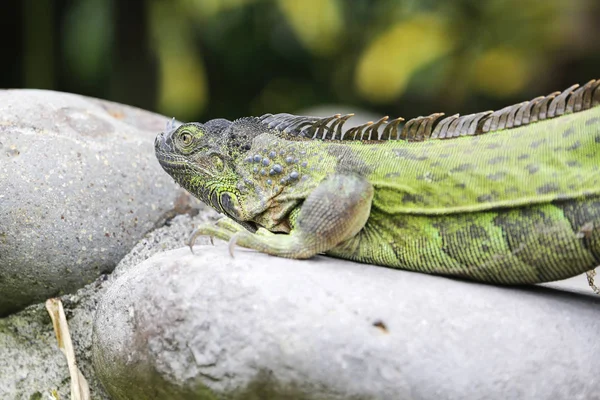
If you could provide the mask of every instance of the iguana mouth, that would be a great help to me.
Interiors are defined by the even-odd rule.
[[[184,158],[179,156],[175,156],[171,153],[165,152],[160,149],[156,149],[156,156],[159,162],[165,171],[170,172],[180,172],[185,169],[189,169],[188,162]]]
[[[156,136],[154,144],[156,157],[161,165],[165,171],[169,173],[174,172],[180,172],[184,169],[188,169],[189,167],[187,161],[184,157],[174,154],[171,148],[165,139],[164,133],[161,133]]]

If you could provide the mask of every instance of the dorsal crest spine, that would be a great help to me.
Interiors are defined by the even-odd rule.
[[[460,116],[458,113],[442,119],[443,113],[435,113],[428,116],[421,116],[408,120],[401,126],[403,118],[390,119],[386,116],[374,122],[371,121],[344,131],[343,126],[354,114],[337,114],[325,117],[301,116],[290,114],[265,114],[258,119],[270,128],[292,136],[324,140],[356,140],[379,141],[392,140],[421,141],[429,139],[443,139],[484,134],[490,132],[517,127],[571,113],[585,110],[600,105],[600,80],[592,80],[583,86],[574,85],[561,92],[555,92],[513,105],[508,106],[496,111],[488,111]]]

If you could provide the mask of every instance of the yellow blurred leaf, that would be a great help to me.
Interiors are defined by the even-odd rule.
[[[474,68],[474,81],[479,90],[491,96],[498,97],[504,97],[513,95],[522,90],[530,79],[531,69],[529,61],[522,52],[506,47],[496,47],[485,52],[475,61]]]
[[[224,12],[243,6],[245,6],[256,1],[257,0],[179,0],[179,4],[194,14],[194,17],[206,18],[215,17],[218,13]]]
[[[343,23],[340,6],[337,0],[278,0],[279,6],[283,14],[301,42],[311,51],[321,55],[325,55],[334,52],[339,43],[339,39],[343,27]]]
[[[361,95],[370,101],[383,103],[394,99],[403,93],[412,75],[422,67],[449,53],[453,49],[454,43],[453,35],[445,23],[434,15],[422,14],[392,26],[373,41],[363,53],[357,66],[355,78],[356,86]]]
[[[153,1],[151,5],[150,24],[152,31],[154,49],[158,56],[160,68],[158,102],[157,107],[159,112],[182,120],[186,120],[200,113],[205,106],[208,99],[208,88],[206,75],[202,59],[191,38],[191,21],[181,14],[182,10],[178,7],[173,8],[167,3],[160,1]]]
[[[158,103],[158,109],[163,115],[176,116],[184,121],[197,114],[205,107],[207,99],[207,86],[204,68],[201,60],[195,54],[191,48],[189,52],[174,52],[167,49],[163,48],[159,50],[160,66],[160,79]]]

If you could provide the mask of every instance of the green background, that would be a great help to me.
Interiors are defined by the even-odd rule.
[[[204,120],[217,117],[234,118],[265,113],[292,112],[323,104],[346,105],[393,116],[413,117],[441,111],[466,113],[498,108],[600,77],[600,2],[592,0],[468,0],[454,1],[412,0],[169,0],[81,0],[77,1],[23,0],[3,2],[0,18],[4,48],[0,70],[0,86],[6,88],[42,88],[73,92],[134,105],[184,120]]]

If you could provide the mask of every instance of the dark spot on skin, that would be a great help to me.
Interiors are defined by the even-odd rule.
[[[401,149],[395,149],[393,150],[397,157],[412,160],[422,161],[428,159],[428,157],[423,155],[419,156],[415,154],[407,149],[403,148],[399,148]]]
[[[379,320],[373,322],[373,326],[379,329],[384,333],[389,333],[389,331],[387,327],[383,321]]]
[[[519,155],[517,159],[520,160],[526,159],[530,158],[530,154],[524,153],[526,154],[523,154]]]
[[[496,173],[487,175],[486,178],[493,181],[497,181],[503,179],[506,175],[506,173],[504,172],[498,172]]]
[[[529,173],[529,174],[533,174],[537,172],[539,170],[539,166],[535,164],[529,164],[524,168],[526,168]]]
[[[491,143],[485,146],[487,147],[485,148],[490,149],[496,149],[501,147],[502,146],[498,143]]]
[[[482,244],[481,247],[480,247],[483,252],[488,253],[490,250],[489,246],[485,244]]]
[[[473,224],[469,226],[469,233],[472,239],[478,239],[487,238],[488,236],[486,230],[480,226]]]
[[[466,171],[471,170],[475,167],[474,166],[473,164],[465,163],[466,164],[461,164],[458,166],[450,170],[450,172],[462,172]]]
[[[585,126],[588,126],[599,122],[600,120],[598,117],[595,117],[590,119],[585,122]]]
[[[596,135],[598,136],[595,136],[594,141],[595,139],[595,143],[600,143],[600,135]]]
[[[562,136],[565,138],[573,134],[575,131],[573,127],[571,127],[562,133]]]
[[[423,201],[423,196],[416,194],[415,195],[408,193],[404,193],[402,198],[401,201],[403,204],[410,203],[422,203]]]
[[[572,161],[567,161],[566,164],[567,166],[572,167],[581,167],[581,165],[578,161],[570,160]]]
[[[566,148],[566,150],[575,150],[582,146],[581,145],[580,141],[576,141],[574,144]]]
[[[307,162],[305,161],[306,162],[302,162],[301,166],[303,167],[307,167]]]
[[[558,185],[554,183],[548,183],[537,188],[536,192],[539,194],[546,194],[559,191],[560,189]]]
[[[535,141],[530,144],[530,147],[536,149],[534,148],[538,148],[541,145],[545,143],[546,143],[547,140],[546,139],[543,139]]]
[[[327,151],[329,155],[334,157],[339,160],[336,168],[336,172],[341,173],[353,173],[361,175],[367,175],[372,172],[372,168],[368,166],[362,157],[354,152],[349,146],[341,144],[332,145],[327,147]]]
[[[387,178],[393,178],[401,176],[401,173],[395,172],[393,173],[388,173],[384,176]]]
[[[432,167],[436,167],[441,165],[441,163],[437,161],[433,162],[430,164]]]
[[[481,203],[493,201],[497,196],[493,193],[489,194],[486,194],[478,196],[476,200]]]
[[[519,192],[519,188],[514,186],[510,186],[512,187],[507,187],[504,192],[507,194],[517,193]]]
[[[464,183],[456,183],[454,186],[457,188],[464,189],[466,186],[466,184]]]
[[[503,156],[499,156],[497,157],[492,158],[487,162],[491,165],[493,165],[504,161],[507,160],[507,157]]]

